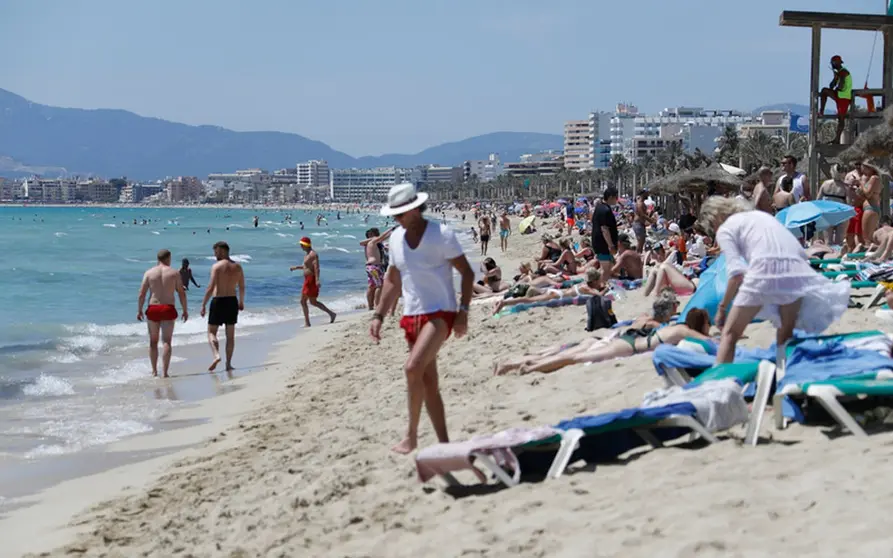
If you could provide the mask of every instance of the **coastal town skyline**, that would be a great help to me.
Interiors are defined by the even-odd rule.
[[[417,151],[433,145],[498,130],[561,133],[560,124],[595,110],[610,110],[619,99],[635,102],[646,113],[678,105],[744,109],[779,101],[796,101],[805,97],[809,53],[802,33],[781,31],[774,23],[782,9],[827,10],[882,13],[881,0],[757,2],[742,7],[694,0],[684,6],[644,3],[632,19],[633,7],[568,1],[547,8],[527,2],[450,3],[450,10],[436,4],[421,6],[398,2],[375,5],[332,6],[270,2],[244,11],[227,2],[179,4],[160,2],[150,7],[97,2],[75,8],[60,2],[40,11],[30,4],[1,1],[0,46],[21,54],[0,61],[3,85],[38,103],[86,108],[117,108],[188,124],[213,124],[236,130],[278,130],[305,135],[355,155]],[[873,39],[869,33],[828,33],[822,52],[842,54],[858,81],[880,72],[878,56],[868,68]],[[30,28],[85,25],[89,23],[105,28],[105,33],[49,34],[39,48],[20,49]],[[370,35],[368,23],[379,18],[399,33]],[[530,79],[534,67],[571,81]],[[186,33],[185,29],[223,29],[221,36]],[[239,22],[240,40],[227,40],[226,29]],[[615,45],[624,57],[602,57]],[[655,41],[674,48],[654,49]],[[656,88],[659,83],[689,84]],[[318,25],[299,26],[299,22],[311,20]],[[177,39],[160,42],[161,33]],[[385,69],[376,60],[389,60]]]

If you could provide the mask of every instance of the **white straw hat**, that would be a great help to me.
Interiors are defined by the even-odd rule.
[[[387,204],[381,208],[380,213],[383,216],[391,216],[401,214],[411,210],[417,208],[426,202],[428,198],[428,194],[424,192],[418,192],[412,183],[402,183],[391,187],[389,191]]]

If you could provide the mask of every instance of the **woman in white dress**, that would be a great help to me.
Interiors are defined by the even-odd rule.
[[[811,333],[820,333],[841,317],[848,305],[850,286],[848,282],[830,282],[811,268],[806,254],[797,238],[770,214],[756,210],[746,201],[713,196],[702,205],[698,226],[709,235],[714,236],[725,257],[728,283],[725,295],[719,306],[715,321],[723,330],[716,363],[732,362],[736,345],[748,324],[756,318],[769,319],[777,329],[777,343],[780,348],[792,337],[795,328]]]

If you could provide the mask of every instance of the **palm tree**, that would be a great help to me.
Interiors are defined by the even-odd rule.
[[[615,187],[622,192],[623,178],[627,173],[630,165],[627,159],[623,155],[617,154],[611,157],[610,169]]]
[[[722,135],[718,139],[718,144],[717,148],[716,159],[720,162],[734,165],[739,164],[740,138],[737,129],[732,125],[727,125],[723,131]]]
[[[744,165],[745,170],[752,172],[762,165],[773,167],[778,165],[785,153],[785,146],[781,138],[770,136],[762,132],[758,131],[751,134],[742,141],[740,145],[740,151],[741,161]]]

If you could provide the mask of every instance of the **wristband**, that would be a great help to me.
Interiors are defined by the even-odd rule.
[[[459,305],[458,310],[460,312],[464,312],[468,313],[469,311],[469,307],[466,305]]]
[[[373,313],[372,318],[372,320],[376,320],[376,319],[382,322],[384,321],[384,316],[381,314],[377,313]]]

